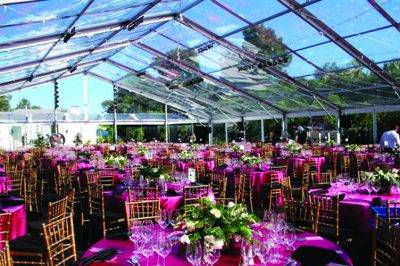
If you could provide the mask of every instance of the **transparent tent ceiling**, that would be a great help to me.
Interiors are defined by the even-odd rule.
[[[370,112],[374,107],[390,110],[399,106],[400,76],[400,2],[393,0],[357,0],[347,1],[325,0],[279,0],[275,1],[243,0],[73,0],[69,1],[41,0],[37,1],[0,1],[1,14],[0,19],[0,94],[4,95],[18,90],[84,73],[111,83],[116,86],[161,101],[167,102],[184,112],[203,120],[226,121],[243,117],[248,119],[325,114],[335,115],[339,112]]]

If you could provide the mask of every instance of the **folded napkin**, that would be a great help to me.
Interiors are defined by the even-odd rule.
[[[86,266],[94,262],[98,261],[102,261],[107,260],[113,257],[117,252],[117,250],[113,248],[108,248],[97,252],[94,254],[88,257],[81,259],[83,266]]]
[[[335,263],[340,264],[347,265],[345,261],[338,255],[336,251],[320,247],[312,246],[301,246],[294,251],[291,256],[295,260],[299,262],[303,266],[324,266],[329,263]]]
[[[129,240],[129,237],[127,232],[116,232],[118,233],[109,234],[105,237],[108,239],[117,240]]]
[[[15,206],[21,205],[25,203],[24,200],[20,199],[6,198],[4,198],[0,200],[0,204],[4,207]]]

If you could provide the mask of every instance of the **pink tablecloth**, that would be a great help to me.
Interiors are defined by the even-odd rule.
[[[2,211],[6,212],[11,213],[11,226],[9,236],[10,240],[12,240],[27,233],[27,226],[26,213],[25,206],[23,203],[22,205],[6,207],[2,208]]]
[[[256,202],[262,202],[262,191],[263,185],[269,182],[270,180],[271,175],[271,171],[269,170],[265,170],[267,171],[251,171],[250,174],[251,182],[253,190],[253,196],[255,201],[256,199]],[[283,171],[278,171],[278,177],[281,181],[285,176],[285,175]]]
[[[122,265],[131,266],[127,261],[132,254],[134,247],[133,243],[127,240],[115,240],[103,239],[93,245],[84,253],[82,257],[85,258],[105,248],[116,248],[121,253],[119,253],[109,260],[105,262],[96,262],[90,265],[96,266],[107,265]],[[352,265],[352,262],[348,255],[337,245],[321,237],[313,235],[309,233],[302,233],[298,235],[299,241],[294,242],[294,247],[298,248],[302,246],[313,246],[332,250],[337,253],[340,258],[348,265]],[[175,246],[172,252],[166,259],[166,265],[182,266],[191,265],[186,259],[185,255],[184,248],[180,249],[179,246]],[[232,254],[223,254],[215,265],[218,266],[225,266],[240,265],[240,249],[236,249]],[[292,252],[281,248],[277,250],[283,257],[282,263],[273,265],[286,265],[286,258],[288,258]],[[151,256],[150,259],[149,265],[156,265],[157,256]],[[146,265],[146,260],[141,258],[140,265]],[[257,257],[254,265],[261,265]]]
[[[5,193],[11,190],[11,178],[8,176],[0,176],[0,193]]]

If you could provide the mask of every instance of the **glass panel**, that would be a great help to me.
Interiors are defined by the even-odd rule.
[[[151,64],[155,58],[153,55],[141,49],[134,46],[128,46],[128,47],[120,51],[119,53],[123,54],[138,61],[145,63],[147,65]]]
[[[400,46],[399,48],[400,40],[400,34],[398,30],[392,27],[387,29],[373,32],[366,34],[360,35],[346,39],[348,41],[365,55],[376,62],[384,61],[393,59],[400,58]]]
[[[240,0],[217,0],[222,4],[228,9],[234,12],[243,18],[253,23],[265,18],[269,17],[275,14],[287,10],[284,6],[280,4],[276,1],[271,1],[249,0],[244,1]]]
[[[106,58],[113,55],[116,51],[114,50],[110,50],[112,51],[107,51],[99,53],[94,53],[85,57],[84,58],[81,62],[81,63],[93,61],[101,59]]]
[[[204,27],[209,29],[215,33],[219,35],[223,35],[231,31],[235,30],[248,24],[240,20],[227,12],[210,1],[204,1],[193,8],[184,13],[184,15],[203,26]]]
[[[103,63],[95,67],[91,70],[91,72],[96,73],[103,76],[110,78],[112,80],[116,80],[121,78],[127,75],[129,73],[117,67],[107,63]]]
[[[42,58],[53,44],[48,44],[46,45],[35,46],[31,47],[18,49],[8,51],[0,52],[0,67],[2,67],[21,64],[25,62],[35,61]]]
[[[35,75],[41,73],[45,73],[60,69],[66,68],[71,64],[67,61],[56,61],[58,62],[49,63],[45,63],[41,64],[37,70],[35,71]]]
[[[0,43],[6,43],[24,39],[28,39],[37,37],[63,33],[72,21],[73,21],[74,17],[73,17],[52,21],[48,23],[39,22],[14,26],[0,28]]]
[[[33,1],[25,3],[16,4],[4,6],[0,6],[2,10],[1,9],[0,24],[1,26],[10,25],[33,22],[38,22],[51,24],[53,23],[57,23],[57,18],[61,19],[67,17],[74,16],[80,13],[88,2],[88,0],[69,0],[67,6],[64,1],[54,0],[48,0],[46,1]]]
[[[326,37],[322,35],[307,23],[296,15],[291,12],[287,14],[266,22],[262,25],[267,29],[268,35],[274,36],[275,34],[274,39],[281,38],[281,41],[293,49],[296,49],[312,45],[323,42],[328,41]],[[249,31],[248,35],[251,33]]]
[[[178,13],[182,11],[184,9],[197,1],[198,0],[188,0],[184,1],[178,0],[164,0],[160,3],[159,3],[154,7],[148,11],[146,13],[146,17],[149,16],[163,15],[165,14]]]
[[[165,54],[166,53],[170,51],[173,51],[179,48],[183,48],[180,45],[156,33],[152,33],[143,38],[141,42],[148,46],[149,46]]]
[[[391,0],[377,0],[377,1],[384,9],[390,15],[398,22],[400,22],[400,3],[399,1]]]
[[[112,60],[124,65],[137,71],[139,71],[148,66],[146,64],[128,56],[124,55],[121,51],[110,58]]]
[[[129,9],[116,11],[112,11],[103,13],[100,15],[96,14],[89,14],[81,16],[79,19],[75,24],[75,25],[77,29],[88,28],[96,26],[105,25],[111,24],[128,20],[132,18],[140,9],[141,8],[133,8]]]
[[[95,0],[88,9],[86,13],[93,13],[102,12],[119,9],[126,9],[132,7],[137,7],[141,6],[142,9],[146,4],[153,2],[150,0],[111,0],[107,1],[101,0]]]
[[[367,30],[384,26],[389,24],[366,0],[353,0],[346,4],[336,0],[324,0],[307,7],[307,9],[339,34],[342,36],[362,32]]]
[[[328,44],[321,45],[311,48],[297,52],[313,63],[318,66],[322,68],[332,66],[339,68],[347,67],[353,64],[354,60],[351,56],[344,51],[338,46],[332,43],[326,43]]]
[[[55,46],[47,57],[51,57],[74,52],[92,49],[105,38],[110,34],[108,33],[101,33],[90,37],[84,36],[85,37],[74,38],[70,39],[66,44],[62,41],[58,42],[56,46]]]
[[[118,33],[108,41],[112,42],[117,42],[125,40],[131,40],[138,39],[146,34],[150,32],[151,29],[156,28],[158,24],[154,24],[156,23],[152,24],[142,25],[137,27],[131,31],[123,30]]]
[[[206,42],[209,40],[201,34],[191,29],[176,21],[169,21],[169,22],[160,27],[157,31],[160,34],[168,37],[175,40],[179,43],[187,47],[191,47],[191,48]]]
[[[36,67],[32,67],[30,68],[18,71],[7,73],[1,74],[0,77],[0,83],[11,81],[22,78],[29,77],[31,73],[34,69]]]

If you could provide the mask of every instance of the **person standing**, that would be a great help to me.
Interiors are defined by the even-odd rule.
[[[398,147],[400,147],[400,138],[398,133],[399,129],[399,126],[395,125],[397,126],[394,126],[393,130],[391,130],[384,132],[382,136],[380,141],[380,145],[383,151],[386,152],[391,152],[397,148]]]

